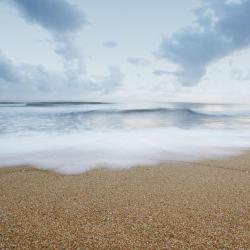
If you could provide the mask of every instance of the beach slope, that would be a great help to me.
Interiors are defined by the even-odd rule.
[[[77,175],[62,175],[47,171],[26,167],[0,169],[0,249],[171,249],[185,249],[189,248],[210,249],[216,248],[227,249],[250,249],[250,154],[245,154],[226,160],[216,160],[197,163],[180,162],[164,164],[152,167],[139,167],[123,170],[95,170]]]

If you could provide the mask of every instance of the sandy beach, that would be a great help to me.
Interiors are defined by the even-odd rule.
[[[5,168],[0,168],[0,249],[172,249],[250,249],[250,153],[224,160],[213,160],[196,163],[182,162],[164,164],[152,167],[137,167],[121,170],[110,170],[106,169],[94,170],[78,175],[65,175],[27,167]]]

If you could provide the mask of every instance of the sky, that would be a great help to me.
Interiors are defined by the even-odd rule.
[[[153,0],[102,0],[0,0],[0,101],[46,101],[51,100],[112,101],[133,102],[138,101],[225,102],[250,103],[250,18],[250,0]]]

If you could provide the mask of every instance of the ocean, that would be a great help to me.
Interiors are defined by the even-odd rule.
[[[139,165],[150,165],[170,161],[191,161],[229,156],[237,154],[250,147],[250,105],[220,104],[178,103],[145,103],[135,104],[91,102],[0,102],[0,167],[22,165],[27,164],[42,168],[70,174],[79,173],[94,168],[104,167],[117,168],[124,168]]]

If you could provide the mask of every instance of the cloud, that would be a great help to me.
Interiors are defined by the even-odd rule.
[[[127,57],[127,62],[131,64],[141,66],[145,66],[149,65],[149,61],[143,58],[135,57],[129,57],[128,59]]]
[[[103,42],[103,46],[107,48],[114,48],[118,46],[118,44],[114,41],[110,40],[110,41]]]
[[[191,26],[184,29],[163,40],[161,45],[157,54],[160,57],[171,61],[179,66],[179,71],[173,73],[177,78],[178,82],[186,86],[191,86],[197,84],[202,78],[205,75],[207,67],[212,63],[238,50],[246,48],[250,45],[250,26],[248,25],[250,22],[250,1],[248,0],[235,1],[217,0],[205,0],[203,6],[195,11],[196,19],[195,23]]]
[[[235,69],[230,72],[232,78],[234,78],[240,81],[249,81],[250,79],[250,73],[249,69],[248,71],[245,70]]]
[[[75,44],[74,36],[76,32],[82,28],[87,22],[85,15],[82,10],[79,9],[74,5],[65,0],[44,0],[40,1],[28,0],[12,0],[15,6],[19,11],[22,17],[28,22],[37,24],[41,26],[51,33],[56,43],[56,53],[63,58],[64,62],[68,68],[71,63],[71,67],[74,67],[78,69],[82,68],[83,63],[83,59],[77,48]]]
[[[172,75],[173,73],[173,72],[165,70],[155,70],[153,73],[154,75],[159,76],[168,75]]]
[[[123,83],[123,76],[119,69],[115,67],[110,68],[108,74],[93,80],[89,78],[84,74],[83,65],[83,59],[81,55],[81,51],[77,46],[76,34],[87,22],[84,13],[75,6],[64,0],[11,0],[13,5],[17,8],[24,19],[30,23],[34,23],[46,29],[52,35],[56,53],[62,58],[65,68],[60,71],[51,71],[40,65],[18,64],[8,58],[0,52],[0,99],[11,99],[15,98],[34,99],[63,99],[78,99],[90,94],[98,95],[107,94],[119,88]]]
[[[19,76],[13,66],[11,61],[5,57],[1,52],[0,55],[0,78],[2,82],[14,82],[18,80],[19,78]]]
[[[93,91],[101,91],[101,93],[106,94],[110,93],[122,85],[123,81],[123,76],[119,69],[117,67],[111,66],[109,69],[109,73],[108,75],[103,77],[99,77],[99,80],[92,80],[87,82],[88,90]]]
[[[36,23],[42,26],[46,29],[56,33],[61,32],[70,32],[79,29],[82,25],[86,23],[85,14],[79,10],[73,5],[69,3],[65,0],[44,0],[40,1],[28,0],[12,0],[21,12],[23,16],[27,21]]]
[[[102,77],[97,80],[85,79],[71,71],[50,71],[39,65],[22,64],[20,65],[15,63],[0,52],[0,99],[11,99],[16,98],[31,99],[43,99],[46,95],[46,99],[49,98],[79,99],[88,94],[107,94],[119,88],[123,83],[123,76],[119,69],[115,67],[110,67],[108,75]]]
[[[58,89],[58,85],[63,85],[63,79],[60,75],[53,72],[46,71],[42,65],[35,66],[28,64],[24,64],[18,65],[4,55],[0,51],[0,97],[5,96],[11,97],[11,94],[16,93],[14,94],[19,94],[23,93],[24,94],[37,92],[41,93],[49,91],[53,91],[54,89]]]

